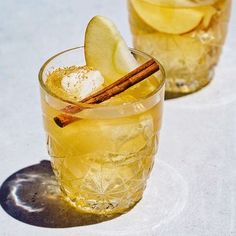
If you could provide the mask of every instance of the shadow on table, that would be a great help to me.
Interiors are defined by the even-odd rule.
[[[112,216],[100,216],[87,213],[81,213],[65,201],[62,197],[49,161],[41,161],[39,164],[33,165],[16,172],[7,179],[2,185],[0,189],[0,203],[3,209],[10,215],[16,219],[25,223],[37,226],[53,228],[63,228],[68,227],[88,225],[106,221],[119,216],[120,215]]]

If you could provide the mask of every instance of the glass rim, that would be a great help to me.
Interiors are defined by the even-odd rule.
[[[78,102],[74,102],[64,99],[60,97],[55,94],[45,86],[45,84],[43,80],[43,74],[48,64],[56,58],[65,53],[75,50],[84,48],[84,46],[78,46],[65,50],[64,50],[52,56],[44,62],[40,69],[38,73],[38,79],[41,87],[44,91],[55,99],[60,100],[60,101],[68,104],[69,105],[81,105],[84,107],[92,108],[107,107],[118,107],[124,105],[124,104],[110,104],[112,105],[102,103],[98,104],[89,104]],[[136,49],[132,48],[129,47],[129,50],[133,53],[138,54],[144,57],[149,57],[149,59],[153,59],[159,66],[160,70],[162,74],[162,78],[160,83],[155,90],[150,93],[146,96],[139,98],[134,101],[126,102],[125,101],[125,105],[130,105],[135,104],[135,103],[144,101],[147,99],[160,92],[164,85],[166,80],[166,74],[164,69],[162,65],[157,59],[146,53]]]
[[[150,4],[155,5],[162,7],[167,7],[180,8],[184,7],[189,8],[194,8],[203,6],[212,5],[216,3],[217,3],[218,0],[212,0],[212,2],[208,3],[210,2],[193,3],[189,2],[188,4],[188,2],[184,4],[177,1],[176,3],[176,1],[172,3],[167,3],[164,1],[157,2],[155,3],[154,1],[150,0],[144,0],[144,2],[146,2]]]

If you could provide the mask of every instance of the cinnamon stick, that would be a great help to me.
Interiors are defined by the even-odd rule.
[[[81,101],[81,103],[90,104],[98,104],[124,91],[130,87],[140,82],[151,75],[159,70],[159,65],[152,59],[145,63],[121,78],[103,89],[89,96]],[[54,118],[54,120],[59,127],[64,127],[69,124],[78,119],[79,118],[68,115],[62,114]],[[86,109],[87,108],[79,105],[70,105],[61,110],[64,112],[74,114]]]

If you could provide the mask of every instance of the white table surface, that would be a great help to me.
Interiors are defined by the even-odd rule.
[[[165,102],[164,120],[158,157],[162,166],[166,166],[182,179],[187,195],[183,198],[184,203],[182,208],[170,219],[158,224],[154,227],[145,229],[140,235],[176,236],[227,236],[236,235],[236,91],[236,2],[234,1],[228,37],[214,80],[210,85],[199,92],[189,96]],[[42,125],[37,74],[40,67],[45,60],[54,54],[65,49],[83,44],[84,30],[89,19],[93,16],[98,14],[110,17],[116,24],[131,46],[131,37],[128,24],[126,4],[125,0],[89,0],[85,1],[73,0],[40,0],[36,1],[24,0],[0,0],[0,107],[1,111],[0,120],[1,127],[0,138],[0,184],[9,176],[16,171],[27,166],[38,163],[41,159],[48,159]],[[0,208],[0,236],[25,236],[52,235],[56,236],[117,235],[108,231],[95,231],[104,225],[108,229],[113,224],[109,222],[91,226],[62,229],[50,229],[31,226],[14,219]],[[134,230],[116,234],[133,236],[138,234]],[[154,184],[156,180],[152,177],[150,186]],[[135,219],[131,219],[130,224],[136,224]],[[121,230],[124,225],[120,225]]]

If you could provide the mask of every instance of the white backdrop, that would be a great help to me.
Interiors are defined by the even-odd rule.
[[[7,214],[0,208],[0,236],[31,236],[46,235],[50,236],[123,235],[194,236],[203,236],[207,235],[222,236],[236,235],[236,174],[235,170],[236,162],[236,81],[236,5],[234,0],[229,33],[222,57],[213,82],[207,87],[196,94],[174,100],[170,100],[165,103],[164,120],[158,157],[160,161],[156,163],[154,173],[151,178],[145,199],[142,204],[146,203],[150,192],[155,185],[157,175],[169,176],[169,182],[164,179],[162,184],[166,186],[166,198],[181,198],[180,204],[172,216],[161,221],[156,219],[158,212],[158,205],[156,211],[150,211],[149,218],[142,212],[142,208],[135,209],[135,213],[125,215],[113,221],[91,226],[62,229],[48,229],[31,226],[15,220]],[[38,71],[43,62],[52,55],[62,50],[83,44],[84,30],[89,19],[93,16],[98,14],[110,17],[116,24],[127,41],[131,46],[131,37],[128,24],[126,4],[125,0],[89,0],[85,1],[71,0],[40,0],[36,1],[24,0],[12,0],[6,1],[0,0],[0,7],[0,107],[1,111],[0,120],[1,127],[0,138],[0,184],[10,175],[20,169],[48,158],[46,150],[41,115],[38,83],[37,78]],[[167,191],[173,182],[176,188],[173,193]],[[140,224],[138,219],[143,219],[143,230]],[[120,233],[114,233],[119,227]],[[154,223],[149,225],[150,220]]]

